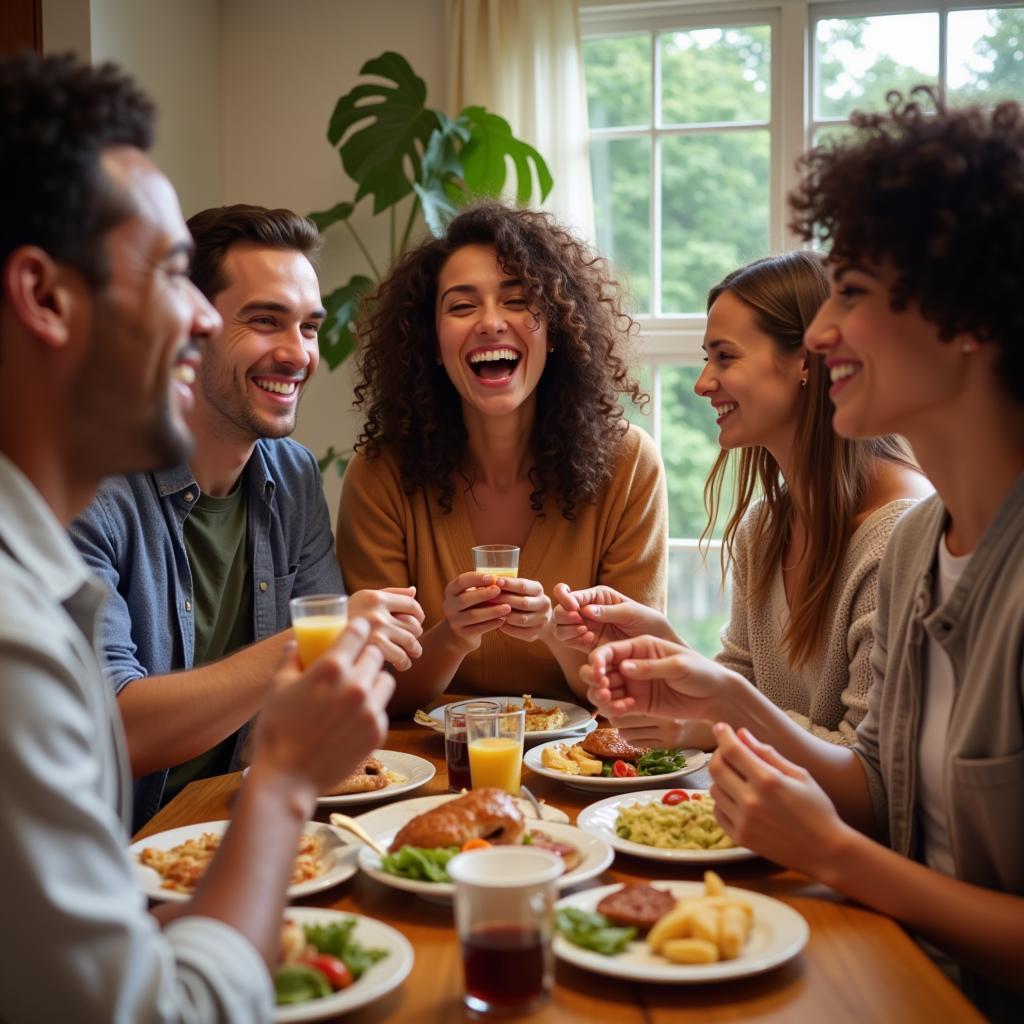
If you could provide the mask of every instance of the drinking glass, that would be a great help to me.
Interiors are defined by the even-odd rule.
[[[499,710],[499,704],[493,701],[475,700],[448,704],[445,708],[445,749],[448,778],[448,792],[457,793],[470,788],[471,784],[466,726],[466,713],[471,712],[493,712]]]
[[[496,786],[513,796],[519,796],[524,739],[525,710],[511,711],[501,709],[492,711],[466,714],[466,728],[472,788]]]
[[[519,548],[512,545],[490,544],[473,547],[474,564],[475,570],[495,576],[514,578],[518,575],[519,553]]]
[[[552,929],[557,877],[564,871],[560,857],[548,851],[519,845],[461,853],[448,862],[447,871],[455,886],[454,905],[456,927],[462,949],[465,984],[464,1005],[474,1013],[524,1013],[535,1009],[549,998],[553,980]]]
[[[343,595],[311,595],[290,599],[291,620],[298,646],[299,663],[306,669],[331,646],[347,625],[347,597]]]

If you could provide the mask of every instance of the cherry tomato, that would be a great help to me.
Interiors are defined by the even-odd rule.
[[[613,765],[612,770],[615,777],[619,778],[636,777],[637,771],[634,765],[620,760],[616,760]]]
[[[665,793],[661,799],[662,803],[669,806],[675,806],[683,802],[687,802],[690,798],[686,791],[678,789],[673,789]]]
[[[303,962],[324,974],[334,991],[343,989],[352,984],[353,978],[346,964],[339,958],[326,954],[319,954],[303,959]]]

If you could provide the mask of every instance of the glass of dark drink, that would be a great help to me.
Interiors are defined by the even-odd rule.
[[[477,1014],[518,1014],[533,1011],[549,997],[553,979],[552,928],[556,878],[564,871],[561,858],[545,850],[513,845],[460,853],[448,863],[448,873],[455,885],[455,920],[463,955],[466,1008]]]
[[[494,712],[499,710],[499,703],[492,701],[480,700],[453,703],[445,706],[445,748],[448,777],[448,792],[457,793],[471,788],[469,758],[465,716],[467,712]]]

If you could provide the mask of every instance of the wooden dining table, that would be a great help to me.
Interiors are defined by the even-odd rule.
[[[977,1011],[898,924],[853,902],[805,876],[761,859],[723,863],[718,869],[729,885],[766,894],[794,907],[809,923],[809,940],[802,953],[776,969],[755,976],[704,984],[658,984],[616,979],[558,961],[553,996],[543,1008],[517,1019],[546,1024],[642,1024],[661,1022],[784,1022],[788,1024],[843,1024],[983,1021]],[[404,983],[386,996],[345,1016],[351,1024],[448,1022],[465,1020],[460,948],[453,928],[452,909],[382,884],[360,872],[336,887],[295,903],[369,915],[396,928],[408,938],[415,950],[415,964]],[[190,783],[137,834],[137,839],[176,827],[227,818],[243,776],[235,773]],[[447,792],[443,735],[409,722],[394,722],[386,746],[431,760],[437,770],[433,779],[407,797]],[[613,864],[591,885],[648,880],[701,880],[704,869],[616,854]],[[524,769],[523,782],[541,799],[567,813],[571,822],[596,797]],[[703,768],[680,780],[686,788],[707,788],[708,774]],[[343,811],[358,814],[383,804],[378,801]],[[326,821],[332,808],[320,806],[318,818]]]

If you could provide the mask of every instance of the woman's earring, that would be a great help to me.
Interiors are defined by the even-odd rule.
[[[977,342],[973,341],[964,341],[962,344],[961,349],[964,354],[970,354],[977,350]]]
[[[807,379],[808,378],[804,377],[801,380],[800,387],[802,388],[806,388],[807,384]]]
[[[548,353],[553,353],[555,349],[553,345],[548,346]]]

